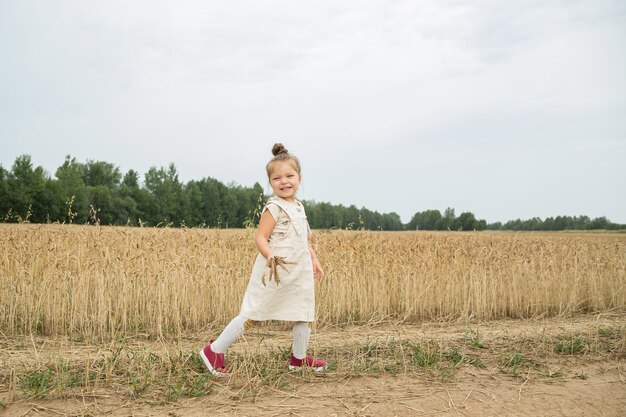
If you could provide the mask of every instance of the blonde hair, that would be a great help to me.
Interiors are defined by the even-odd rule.
[[[272,150],[272,154],[275,156],[268,162],[266,167],[268,178],[270,178],[272,173],[274,164],[277,162],[289,162],[299,175],[301,175],[301,166],[299,161],[297,157],[293,155],[288,153],[288,150],[284,147],[282,143],[274,143]]]

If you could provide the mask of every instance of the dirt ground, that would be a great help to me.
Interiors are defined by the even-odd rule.
[[[10,398],[0,416],[199,416],[214,415],[237,416],[594,416],[626,416],[626,362],[624,340],[626,314],[610,314],[524,321],[514,320],[468,323],[423,323],[412,325],[398,325],[387,322],[339,328],[326,327],[316,330],[315,339],[316,346],[338,347],[375,342],[383,344],[391,338],[411,338],[436,341],[443,344],[448,340],[458,340],[471,329],[480,334],[481,340],[487,347],[480,352],[484,367],[465,365],[456,368],[453,376],[443,379],[434,373],[414,368],[396,373],[347,371],[340,367],[323,375],[309,378],[294,379],[288,388],[267,386],[258,391],[257,395],[241,397],[240,393],[246,383],[221,381],[210,394],[197,398],[184,398],[166,405],[150,405],[143,399],[134,399],[101,389],[97,391],[55,399],[37,400],[18,395]],[[617,329],[619,345],[607,353],[590,351],[577,354],[559,354],[536,350],[536,356],[541,362],[541,370],[530,367],[519,373],[505,372],[497,359],[502,351],[523,350],[530,340],[557,338],[562,334],[595,335],[599,329]],[[5,366],[20,356],[14,340],[6,339],[0,352]],[[46,345],[57,354],[64,350],[70,355],[80,354],[77,347],[49,340]],[[238,343],[237,350],[257,343],[266,333],[253,331],[243,342]],[[202,343],[206,335],[189,336],[180,343],[191,350]],[[289,340],[289,332],[277,331],[272,343],[281,344]],[[153,351],[158,349],[157,342],[145,342]],[[7,398],[7,392],[0,389],[0,399]]]

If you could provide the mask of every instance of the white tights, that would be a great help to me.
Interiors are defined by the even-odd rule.
[[[300,322],[302,321],[294,323],[292,334],[293,334],[293,356],[298,359],[304,359],[306,355],[306,352],[310,337],[311,330],[309,327],[307,322]]]
[[[241,316],[237,316],[226,326],[220,335],[211,345],[211,349],[216,353],[225,353],[228,348],[244,333],[244,325],[247,319]],[[309,342],[311,329],[310,329],[307,322],[298,321],[294,323],[293,330],[293,356],[299,359],[303,359],[306,355],[307,346]]]

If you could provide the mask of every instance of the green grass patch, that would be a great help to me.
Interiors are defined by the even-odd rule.
[[[558,338],[555,347],[555,352],[560,354],[569,355],[577,355],[582,354],[586,352],[588,348],[588,343],[582,336],[578,335],[566,335]]]

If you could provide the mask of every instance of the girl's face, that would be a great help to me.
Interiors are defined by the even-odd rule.
[[[301,177],[289,161],[276,161],[272,167],[272,172],[269,178],[271,187],[275,195],[283,199],[291,202],[295,201],[295,197],[301,181]]]

